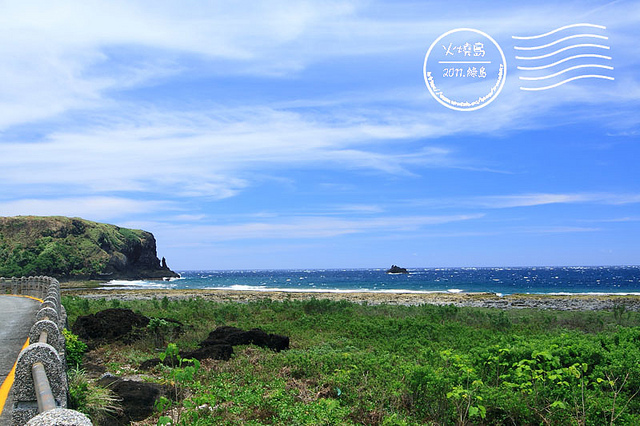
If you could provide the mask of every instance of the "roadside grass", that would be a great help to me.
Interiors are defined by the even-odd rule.
[[[248,329],[258,327],[267,332],[290,336],[292,349],[278,353],[251,346],[236,346],[231,361],[205,360],[196,367],[188,363],[176,368],[157,366],[150,372],[158,381],[180,387],[186,397],[178,404],[159,404],[158,415],[148,422],[193,425],[244,424],[377,424],[388,425],[435,424],[640,424],[640,367],[637,361],[640,350],[640,313],[625,310],[572,312],[532,310],[504,310],[425,305],[421,306],[362,305],[344,301],[317,300],[275,302],[268,300],[245,303],[219,303],[201,299],[173,300],[164,299],[112,301],[62,297],[71,323],[79,316],[114,307],[128,308],[149,317],[170,318],[186,324],[186,332],[172,342],[182,349],[194,348],[211,331],[222,324]],[[151,337],[128,345],[116,344],[98,348],[109,372],[116,374],[136,374],[139,363],[168,349],[158,348]]]

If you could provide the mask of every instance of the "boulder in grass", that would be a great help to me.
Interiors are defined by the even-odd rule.
[[[258,328],[256,328],[246,331],[235,327],[225,326],[217,328],[209,334],[207,338],[198,345],[204,347],[221,344],[228,344],[233,346],[238,345],[243,345],[252,344],[257,346],[264,347],[277,351],[289,349],[289,337],[275,334],[269,334]]]
[[[192,351],[180,351],[179,356],[183,359],[193,358],[199,360],[208,359],[229,360],[233,352],[233,346],[250,344],[271,349],[277,351],[289,349],[289,337],[275,334],[269,334],[260,329],[256,328],[246,331],[235,327],[225,326],[217,328],[209,334],[207,338],[199,344],[199,349]],[[143,362],[140,367],[142,369],[149,369],[161,363],[170,366],[177,366],[178,360],[167,357],[163,362],[158,358],[151,359]]]
[[[114,308],[104,310],[91,315],[82,316],[78,317],[72,328],[72,332],[85,341],[96,340],[108,341],[108,342],[117,340],[127,335],[135,328],[146,327],[150,320],[145,316],[138,314],[129,309]]]
[[[164,397],[174,401],[178,399],[175,388],[170,386],[133,380],[128,380],[110,375],[105,375],[98,382],[101,386],[108,387],[118,396],[122,409],[101,423],[105,425],[127,425],[134,421],[138,421],[146,419],[155,412],[155,404],[159,398]]]

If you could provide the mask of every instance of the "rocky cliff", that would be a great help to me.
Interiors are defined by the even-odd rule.
[[[63,279],[159,279],[165,277],[177,277],[178,275],[167,267],[163,257],[162,265],[157,256],[155,237],[150,233],[81,219],[55,216],[50,217],[18,216],[16,217],[0,217],[0,276],[16,276],[45,275]]]

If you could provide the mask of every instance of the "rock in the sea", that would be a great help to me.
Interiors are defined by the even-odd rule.
[[[388,274],[408,274],[408,270],[405,268],[400,267],[396,265],[392,265],[386,272]]]

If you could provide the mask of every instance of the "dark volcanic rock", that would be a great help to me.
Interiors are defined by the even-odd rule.
[[[392,265],[386,272],[388,274],[408,274],[408,270],[405,268],[400,267],[396,265]]]
[[[123,337],[132,332],[135,328],[146,327],[149,322],[149,318],[127,309],[114,308],[105,310],[92,315],[82,316],[78,317],[72,328],[72,332],[84,340],[96,340],[113,341]]]
[[[194,358],[199,360],[208,359],[229,360],[233,352],[233,346],[251,344],[272,349],[278,351],[289,349],[289,337],[275,334],[268,334],[261,329],[255,328],[247,331],[234,327],[225,326],[217,328],[209,334],[207,338],[199,344],[200,348],[193,351],[180,351],[180,357],[183,359]],[[142,369],[149,369],[161,363],[170,366],[174,366],[178,364],[176,359],[167,358],[163,362],[158,358],[151,359],[143,362],[140,367]]]
[[[103,272],[104,276],[112,276],[121,278],[136,279],[160,279],[170,277],[179,277],[179,275],[168,268],[165,260],[162,264],[157,255],[156,242],[155,238],[151,233],[143,231],[139,231],[140,237],[126,239],[119,251],[114,250],[108,251],[110,258],[108,263]],[[119,230],[123,228],[116,227]]]
[[[233,353],[233,346],[226,344],[216,344],[199,348],[193,351],[188,351],[181,354],[182,358],[192,358],[200,360],[207,359],[229,360]]]
[[[130,422],[143,420],[150,416],[154,413],[154,404],[159,398],[163,396],[173,400],[177,400],[177,396],[173,387],[152,383],[142,382],[131,380],[124,380],[115,376],[107,376],[100,379],[98,382],[101,386],[108,387],[121,399],[122,411],[106,421],[105,425],[128,425]]]
[[[258,346],[265,347],[278,351],[289,349],[289,337],[275,334],[268,334],[261,329],[255,328],[247,331],[234,327],[224,326],[217,328],[209,334],[208,338],[199,344],[200,348],[220,344],[228,344],[233,346],[238,345],[253,344]]]

